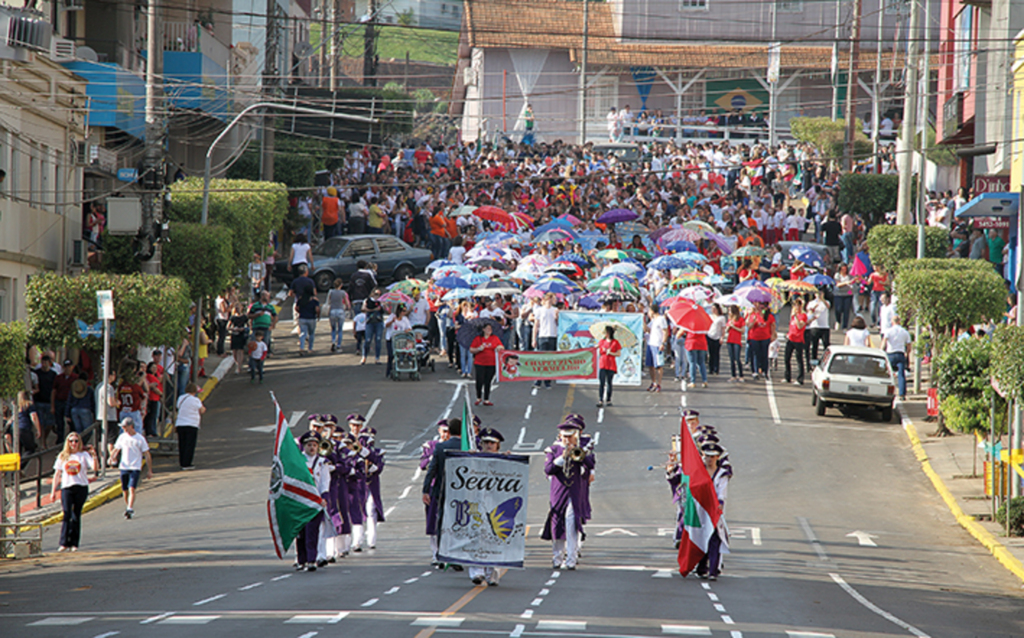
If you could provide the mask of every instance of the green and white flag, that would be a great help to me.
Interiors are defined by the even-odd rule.
[[[269,524],[277,556],[282,559],[303,526],[315,517],[322,509],[321,498],[317,491],[314,479],[306,464],[305,458],[292,435],[286,419],[272,392],[277,421],[269,494],[267,506]]]

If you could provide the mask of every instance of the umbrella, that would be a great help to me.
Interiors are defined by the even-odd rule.
[[[753,303],[743,297],[734,294],[720,296],[714,299],[713,302],[723,307],[730,306],[737,306],[746,309],[753,308]]]
[[[448,215],[452,217],[458,217],[470,215],[473,213],[476,208],[475,206],[464,205],[449,211]]]
[[[515,241],[519,239],[514,234],[503,231],[490,231],[479,235],[477,245],[480,245],[486,243],[488,244]]]
[[[538,253],[528,255],[521,260],[520,267],[524,267],[536,265],[542,267],[550,263],[550,260],[546,257]]]
[[[635,258],[645,260],[650,260],[653,256],[645,250],[634,248],[628,248],[624,250]]]
[[[532,234],[536,236],[544,232],[557,229],[564,230],[575,236],[577,234],[572,231],[572,223],[567,220],[556,218],[556,219],[535,228]]]
[[[388,312],[392,312],[397,305],[402,304],[409,308],[415,301],[409,296],[396,290],[392,290],[381,295],[379,300],[382,305]]]
[[[476,287],[486,283],[490,281],[490,278],[480,273],[471,273],[462,278],[471,286]]]
[[[651,261],[648,265],[648,269],[663,270],[670,270],[676,268],[685,268],[688,264],[676,255],[663,255]]]
[[[706,279],[704,283],[708,285],[720,285],[725,284],[729,282],[729,278],[723,275],[715,274],[716,275],[711,275]]]
[[[791,256],[805,264],[819,269],[825,265],[821,257],[816,251],[809,247],[801,245],[795,245],[790,248],[789,252]]]
[[[736,289],[732,294],[751,303],[755,303],[768,302],[772,301],[773,296],[770,289],[762,285],[750,286]]]
[[[565,213],[557,218],[558,220],[567,221],[571,223],[574,226],[582,223],[582,220],[573,215],[569,213]]]
[[[502,261],[496,259],[482,258],[471,260],[471,265],[483,269],[498,269],[506,272],[510,267]]]
[[[809,275],[802,280],[815,286],[831,286],[835,285],[835,280],[826,275],[819,274]]]
[[[678,298],[682,298],[701,303],[705,303],[713,298],[715,295],[714,291],[710,288],[705,286],[690,286],[678,292]]]
[[[702,254],[697,252],[691,252],[688,251],[684,252],[677,252],[672,255],[688,263],[686,265],[692,265],[708,261],[708,258]]]
[[[623,277],[610,275],[593,280],[587,284],[586,288],[593,292],[600,291],[617,293],[639,298],[639,289],[637,285]]]
[[[635,334],[631,331],[622,323],[615,321],[598,321],[591,325],[589,330],[596,340],[602,340],[605,336],[605,329],[609,326],[615,328],[615,339],[618,340],[623,348],[629,348],[638,345],[638,340]]]
[[[425,271],[430,271],[449,266],[454,266],[458,265],[454,262],[446,259],[439,259],[433,261],[426,267]]]
[[[699,247],[691,241],[685,240],[675,240],[663,244],[662,247],[666,250],[674,253],[685,252],[699,253]]]
[[[470,288],[455,288],[446,293],[442,298],[445,301],[452,301],[462,299],[470,298],[474,296],[474,291]]]
[[[494,335],[501,339],[504,331],[499,322],[492,318],[478,318],[470,320],[465,323],[457,330],[456,339],[461,348],[468,350],[476,336],[481,335],[483,324],[491,324]]]
[[[772,277],[766,280],[765,280],[764,284],[771,288],[775,288],[779,284],[783,283],[785,280],[780,277]]]
[[[710,329],[712,322],[710,315],[700,306],[694,302],[686,299],[680,299],[673,304],[669,309],[667,314],[674,324],[689,331],[699,333],[705,333]]]
[[[814,293],[817,289],[814,285],[800,280],[786,280],[776,285],[773,289],[802,294],[805,293]]]
[[[635,234],[646,235],[650,233],[650,229],[639,222],[632,221],[629,222],[617,224],[615,228],[620,236],[637,235]]]
[[[695,231],[683,228],[673,228],[673,229],[661,235],[658,239],[658,243],[664,246],[673,241],[683,241],[696,242],[702,239],[701,235]]]
[[[573,234],[562,228],[553,228],[543,232],[533,238],[534,242],[563,242],[572,241],[576,239]]]
[[[510,214],[514,218],[516,227],[519,228],[533,228],[534,224],[532,219],[528,214],[518,212],[514,212]]]
[[[572,262],[559,260],[551,264],[544,268],[544,272],[559,272],[574,276],[582,276],[584,271],[576,264]]]
[[[715,233],[716,229],[707,223],[699,220],[690,220],[682,224],[682,228],[701,233]]]
[[[589,309],[596,309],[602,307],[601,297],[600,293],[593,293],[582,296],[577,302],[577,306]]]
[[[559,257],[559,261],[568,261],[574,263],[582,268],[586,268],[591,266],[591,262],[583,255],[575,253],[565,253]]]
[[[454,276],[449,276],[436,280],[435,283],[439,287],[447,289],[457,289],[462,288],[467,289],[471,289],[472,285],[464,279]]]
[[[612,260],[622,260],[629,259],[630,255],[622,250],[614,249],[606,249],[598,252],[596,256],[601,259]]]
[[[415,279],[407,279],[391,284],[388,288],[389,291],[397,291],[408,295],[412,295],[421,290],[425,290],[427,287],[427,283],[423,281]]]
[[[670,287],[680,287],[695,284],[703,284],[707,277],[705,273],[698,271],[683,272],[679,277],[677,277],[670,282]]]
[[[528,281],[532,282],[541,278],[544,274],[543,272],[530,268],[525,268],[527,269],[520,268],[508,274],[507,277],[513,280]]]
[[[867,277],[873,270],[869,257],[864,253],[858,253],[853,260],[853,264],[850,269],[849,274],[854,277]]]
[[[507,225],[513,223],[513,219],[511,215],[498,207],[486,205],[479,207],[471,213],[475,216],[485,220]]]
[[[442,278],[454,276],[456,277],[460,277],[473,273],[468,267],[461,265],[457,265],[455,266],[446,266],[436,270],[432,274],[432,279],[437,280]]]
[[[734,249],[726,240],[724,235],[713,233],[708,234],[707,238],[712,240],[718,247],[721,252],[725,255],[731,255]]]
[[[732,257],[760,257],[768,254],[765,249],[752,245],[747,245],[738,249],[732,253]]]
[[[612,224],[632,221],[640,217],[635,212],[626,209],[619,208],[608,211],[599,216],[596,221],[599,223],[608,224]]]
[[[610,265],[605,267],[601,272],[601,276],[613,274],[620,274],[635,279],[642,275],[646,272],[643,267],[633,263],[627,262],[621,262],[619,263]]]
[[[474,289],[474,296],[481,297],[487,297],[495,295],[511,295],[520,294],[520,290],[509,282],[491,281]]]

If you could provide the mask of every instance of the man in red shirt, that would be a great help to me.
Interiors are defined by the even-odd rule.
[[[337,195],[337,190],[333,187],[328,187],[326,195],[322,198],[321,205],[321,221],[324,233],[324,238],[327,239],[340,234],[340,226],[341,222],[340,211],[340,201]]]
[[[143,431],[143,420],[147,408],[146,395],[143,389],[137,382],[134,372],[123,376],[117,390],[117,396],[119,404],[119,420],[127,417],[132,419],[138,432]]]
[[[798,375],[796,381],[796,385],[802,385],[804,376],[806,351],[805,342],[805,330],[808,320],[804,307],[802,299],[797,298],[793,300],[785,351],[785,382],[790,383],[792,379],[791,374],[791,361],[793,353],[796,353],[798,364]]]
[[[883,268],[877,267],[869,276],[869,282],[871,287],[870,308],[870,315],[873,324],[877,325],[879,322],[879,312],[881,305],[881,296],[886,290],[888,283],[888,275]]]
[[[63,441],[66,420],[65,413],[66,404],[70,395],[71,385],[79,377],[74,371],[74,367],[71,360],[65,360],[60,374],[56,376],[51,394],[51,404],[55,421],[55,429],[58,443]]]

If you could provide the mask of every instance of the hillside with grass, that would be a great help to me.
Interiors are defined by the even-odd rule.
[[[386,60],[393,58],[404,61],[407,51],[411,61],[426,62],[445,65],[453,65],[457,62],[458,32],[426,29],[415,27],[392,25],[383,25],[378,27],[379,31],[377,46],[379,59]],[[362,57],[364,49],[364,26],[360,24],[346,24],[341,26],[342,54],[347,57]],[[320,44],[320,25],[314,22],[310,27],[310,41],[315,50]]]

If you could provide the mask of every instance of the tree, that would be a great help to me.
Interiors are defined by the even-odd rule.
[[[217,179],[210,182],[209,224],[226,227],[232,231],[233,273],[244,272],[254,253],[262,253],[268,240],[269,233],[278,228],[288,212],[288,197],[285,185],[278,183]],[[203,191],[203,180],[199,178],[190,178],[171,185],[172,204],[171,221],[198,223],[201,218]]]
[[[20,391],[25,389],[25,359],[27,340],[25,324],[18,322],[11,323],[0,323],[0,398],[12,398]]]
[[[889,272],[897,272],[901,266],[914,262],[917,253],[918,227],[910,225],[882,225],[873,226],[868,233],[867,240],[872,263],[883,268]],[[941,228],[925,227],[925,258],[942,258],[946,255],[947,232]]]
[[[188,284],[191,295],[195,297],[209,297],[219,294],[232,283],[235,272],[232,252],[233,242],[233,234],[229,228],[215,225],[204,227],[199,224],[175,222],[170,225],[170,241],[164,245],[163,260],[164,274],[181,278]]]
[[[190,300],[187,284],[183,280],[164,276],[120,275],[89,273],[76,277],[44,273],[32,278],[26,289],[26,306],[28,313],[28,338],[30,343],[46,347],[84,348],[94,351],[102,349],[102,338],[92,337],[83,340],[79,335],[76,319],[91,325],[97,321],[96,290],[112,290],[117,326],[112,340],[113,360],[117,360],[140,345],[178,344],[183,336],[189,318]]]
[[[127,235],[112,235],[105,231],[101,237],[102,253],[99,271],[117,274],[129,274],[141,272],[141,263],[135,255],[137,248],[136,237]]]
[[[838,160],[842,158],[844,154],[846,127],[844,118],[833,121],[830,117],[797,117],[790,120],[790,132],[799,141],[811,144],[830,159]],[[862,133],[863,125],[860,119],[855,119],[854,156],[858,159],[869,157],[873,151],[873,146],[866,136]]]
[[[1008,398],[1016,400],[1024,399],[1024,327],[1013,325],[1002,325],[997,328],[993,337],[993,350],[991,364],[992,375],[998,383],[1001,390]]]
[[[956,431],[988,433],[990,426],[990,405],[995,399],[996,433],[1005,432],[1006,420],[1006,402],[996,395],[989,381],[991,373],[990,368],[994,353],[993,344],[986,340],[974,338],[958,339],[943,350],[936,360],[936,384],[941,402],[940,409],[948,427]]]
[[[906,308],[918,316],[923,323],[931,327],[933,333],[944,333],[965,328],[969,325],[1000,317],[1005,307],[1006,289],[1003,280],[991,267],[979,268],[968,260],[953,259],[909,260],[898,270],[895,280],[895,289],[901,308]]]
[[[884,220],[885,213],[896,211],[899,176],[895,175],[888,175],[849,173],[840,176],[839,189],[836,206],[843,213],[858,213],[867,217],[871,226],[880,225]]]

